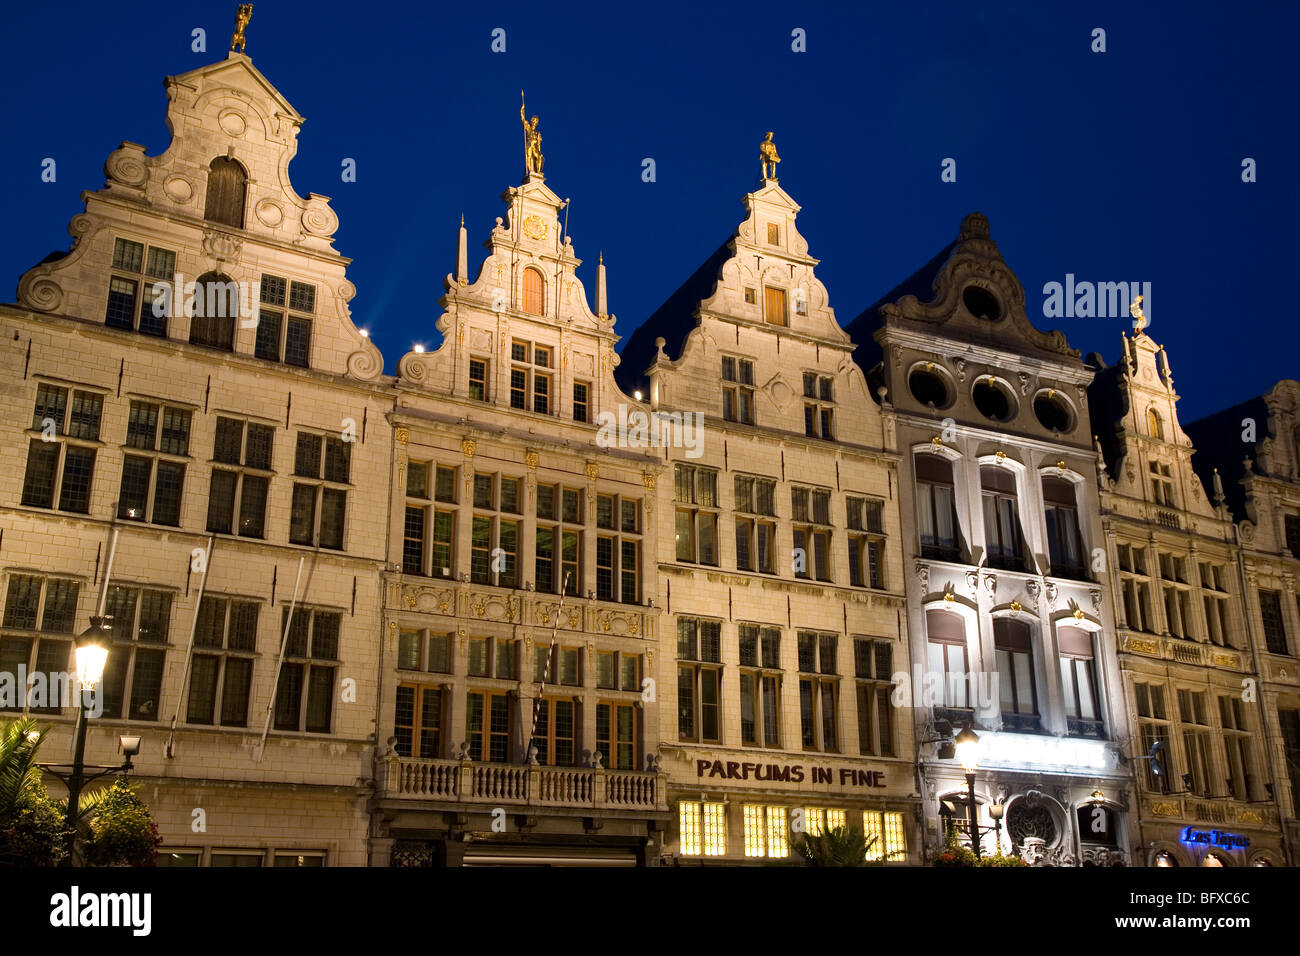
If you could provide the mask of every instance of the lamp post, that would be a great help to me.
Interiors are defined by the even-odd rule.
[[[989,807],[989,814],[994,822],[996,846],[996,854],[1001,855],[1001,844],[1000,839],[1001,821],[1005,812],[1005,805],[1001,802],[994,802]]]
[[[77,701],[78,710],[74,741],[73,761],[70,766],[40,764],[42,768],[62,781],[68,789],[66,851],[63,866],[73,866],[77,834],[77,811],[81,793],[86,784],[110,773],[127,773],[133,766],[131,758],[139,753],[141,737],[133,735],[121,735],[119,743],[125,758],[123,765],[108,767],[86,767],[84,760],[88,716],[85,705],[85,690],[93,692],[103,678],[108,653],[107,638],[110,627],[109,619],[101,615],[93,615],[89,628],[77,637],[75,652],[75,664],[78,684]]]
[[[964,768],[968,790],[968,813],[972,846],[977,859],[981,858],[981,854],[975,795],[975,777],[978,764],[978,748],[979,738],[968,722],[963,730],[957,735],[954,741],[958,759]]]

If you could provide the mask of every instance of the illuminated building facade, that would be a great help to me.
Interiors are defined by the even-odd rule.
[[[885,414],[897,420],[901,513],[917,758],[923,784],[926,847],[941,847],[947,817],[968,832],[969,797],[962,767],[943,754],[944,739],[970,725],[981,739],[974,797],[984,852],[1017,850],[1029,861],[1057,865],[1125,863],[1130,854],[1131,771],[1119,762],[1129,735],[1114,647],[1115,629],[1100,559],[1104,554],[1097,495],[1098,459],[1090,441],[1086,388],[1092,376],[1059,332],[1042,333],[1027,320],[1022,286],[1002,260],[982,214],[966,216],[957,239],[849,326]],[[996,824],[988,811],[998,804],[1003,817]]]
[[[84,194],[85,210],[71,221],[72,250],[52,255],[22,276],[14,305],[0,306],[4,342],[3,445],[10,452],[0,480],[0,672],[68,672],[72,642],[103,603],[113,629],[97,716],[89,722],[86,762],[114,766],[119,734],[140,734],[144,742],[131,779],[151,808],[165,843],[159,862],[172,865],[365,865],[368,852],[368,798],[380,631],[379,573],[385,558],[391,388],[380,380],[381,356],[349,318],[348,261],[331,246],[337,219],[322,195],[298,196],[286,175],[303,119],[245,56],[232,53],[223,61],[166,80],[171,145],[157,157],[126,141],[107,158],[105,188]],[[67,763],[76,712],[71,700],[6,699],[5,718],[26,710],[52,728],[41,755],[48,762]],[[181,285],[168,300],[156,281]]]
[[[891,424],[869,397],[865,378],[852,360],[852,343],[839,325],[795,219],[801,207],[767,174],[745,199],[746,216],[731,236],[628,340],[618,372],[625,389],[644,396],[647,410],[669,422],[698,415],[702,438],[695,447],[671,442],[664,450],[657,519],[660,632],[660,746],[673,816],[664,855],[675,864],[802,862],[796,846],[805,834],[848,825],[874,839],[867,858],[896,864],[918,861],[919,837],[911,724],[890,701],[892,676],[909,665],[901,633],[904,577],[896,503],[899,480]]]

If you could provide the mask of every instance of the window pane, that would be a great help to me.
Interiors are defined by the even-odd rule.
[[[291,317],[288,322],[285,340],[285,351],[284,360],[286,364],[305,368],[310,366],[310,353],[311,323],[306,320]]]
[[[239,535],[260,538],[264,536],[264,523],[267,493],[269,483],[268,479],[258,476],[244,475],[242,479],[240,510]]]
[[[130,706],[130,719],[147,720],[159,720],[159,697],[163,675],[164,651],[136,650]]]
[[[213,656],[196,654],[191,663],[190,689],[186,720],[190,723],[205,724],[212,724],[214,719],[218,674],[221,658]]]
[[[157,471],[153,516],[154,523],[176,526],[180,525],[180,509],[185,467],[177,463],[159,461]]]
[[[89,513],[89,497],[93,474],[96,451],[90,448],[68,447],[65,452],[65,458],[59,508],[62,510],[83,513]]]

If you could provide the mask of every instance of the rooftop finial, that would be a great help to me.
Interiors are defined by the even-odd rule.
[[[238,6],[235,19],[235,30],[231,42],[230,52],[235,52],[237,46],[239,53],[243,54],[245,45],[245,30],[252,16],[253,4],[245,3]]]
[[[525,148],[526,172],[529,176],[533,175],[542,176],[544,158],[541,152],[541,135],[537,130],[538,118],[535,114],[531,119],[531,125],[525,114],[524,90],[521,90],[521,103],[520,116],[525,135]]]
[[[773,141],[773,132],[769,131],[760,146],[761,177],[764,182],[776,182],[776,165],[781,161]]]
[[[1143,300],[1143,295],[1139,294],[1129,308],[1130,313],[1134,320],[1133,327],[1135,336],[1142,333],[1145,328],[1149,323],[1141,308],[1141,304]]]

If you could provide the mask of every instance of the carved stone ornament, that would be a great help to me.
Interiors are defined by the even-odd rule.
[[[974,570],[969,570],[964,573],[966,585],[973,597],[978,596],[978,572]]]
[[[1038,581],[1033,580],[1025,581],[1025,589],[1028,599],[1027,603],[1033,612],[1038,613],[1038,604],[1041,591],[1041,586]]]
[[[204,254],[209,257],[221,262],[237,262],[242,248],[243,240],[238,237],[214,230],[205,230],[201,245]]]
[[[461,445],[464,456],[469,459],[473,458],[476,452],[476,441],[473,439],[464,439]]]
[[[538,453],[534,451],[528,451],[525,456],[525,464],[530,471],[535,471],[537,468],[539,463],[540,457]]]
[[[593,462],[590,462],[585,465],[584,472],[589,481],[596,481],[599,476],[599,468],[597,464]]]
[[[1049,608],[1053,608],[1059,596],[1059,591],[1057,585],[1052,582],[1048,582],[1046,586],[1046,595]]]
[[[1100,589],[1090,589],[1089,593],[1094,609],[1095,615],[1100,619],[1102,612],[1102,593]]]
[[[1024,372],[1018,372],[1017,375],[1020,385],[1022,396],[1027,395],[1030,387],[1030,376]]]
[[[648,492],[654,492],[656,485],[656,476],[649,473],[643,473],[642,477],[644,486]]]
[[[922,595],[929,593],[929,578],[930,570],[928,565],[923,563],[918,562],[915,568]]]
[[[991,598],[996,597],[997,585],[997,578],[996,574],[986,573],[983,579],[985,589]]]
[[[399,445],[406,445],[409,440],[409,429],[404,426],[398,426],[395,431],[395,439]]]

